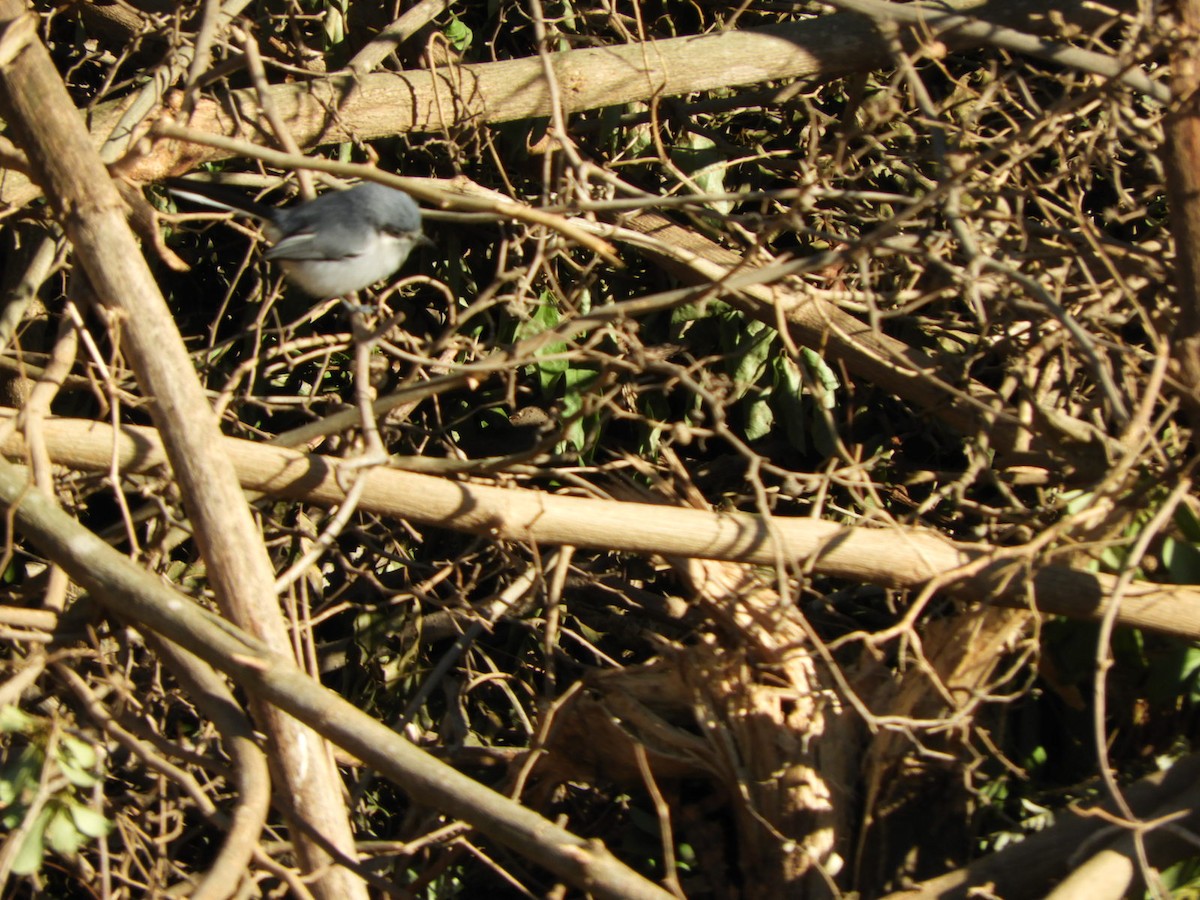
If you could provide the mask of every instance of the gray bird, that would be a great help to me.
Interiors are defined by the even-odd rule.
[[[263,222],[264,233],[272,245],[263,255],[279,264],[288,279],[307,294],[319,299],[343,297],[385,279],[401,267],[416,244],[431,243],[422,233],[420,208],[407,193],[369,181],[345,191],[334,190],[290,207],[274,208],[240,195],[223,185],[187,179],[170,179],[165,183],[172,194],[204,205],[253,217]]]

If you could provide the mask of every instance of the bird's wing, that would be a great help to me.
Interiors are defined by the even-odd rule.
[[[366,242],[362,240],[346,239],[344,232],[338,241],[334,242],[313,231],[291,232],[271,246],[264,254],[265,258],[272,260],[339,260],[361,255],[366,247]],[[354,248],[353,252],[347,248]]]

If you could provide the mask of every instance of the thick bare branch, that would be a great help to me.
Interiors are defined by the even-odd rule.
[[[562,112],[570,113],[698,91],[804,77],[830,78],[891,64],[890,45],[869,19],[845,12],[764,29],[745,29],[621,46],[571,50],[550,55],[560,85]],[[535,56],[424,72],[341,75],[272,87],[272,101],[302,148],[354,140],[370,140],[410,132],[438,132],[470,123],[493,124],[550,115],[552,98],[544,79],[543,59]],[[1111,21],[1110,12],[1084,0],[1056,2],[1052,18],[1041,0],[947,0],[944,10],[1031,33],[1057,33],[1063,22],[1086,29]],[[199,102],[188,123],[193,129],[255,142],[264,141],[254,123],[259,121],[257,96],[253,90],[231,91],[227,106],[214,101]],[[146,155],[133,157],[120,164],[124,174],[147,182],[228,155],[212,147],[161,142]],[[123,104],[99,105],[89,117],[98,140],[107,139],[123,112]],[[17,176],[0,182],[0,203],[21,205],[36,193]],[[948,47],[959,48],[987,43],[980,35],[960,28],[938,38]],[[1116,0],[1110,7],[1133,8],[1133,0]]]
[[[1045,612],[1089,619],[1103,616],[1114,578],[1052,564],[1025,571],[1020,548],[1006,548],[1005,556],[991,561],[996,548],[956,543],[923,529],[846,527],[811,518],[763,518],[741,513],[717,513],[660,505],[598,500],[494,487],[390,469],[371,472],[359,507],[380,514],[507,539],[567,544],[670,556],[687,556],[774,565],[781,561],[818,573],[894,586],[919,586],[933,579],[947,579],[946,589],[971,600],[986,600],[1025,609],[1032,602]],[[331,505],[341,504],[347,496],[337,476],[337,460],[230,438],[222,438],[246,489]],[[107,424],[81,420],[49,419],[42,425],[48,449],[54,462],[78,468],[107,470],[114,448],[122,470],[146,472],[165,460],[155,431],[126,425],[115,437]],[[1184,587],[1136,582],[1123,598],[1118,620],[1123,624],[1200,638],[1200,592]],[[23,459],[24,447],[17,435],[4,442],[3,451],[9,458]]]

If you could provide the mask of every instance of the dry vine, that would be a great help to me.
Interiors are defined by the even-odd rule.
[[[163,462],[181,453],[121,317],[80,320],[81,351],[31,310],[8,346],[4,454],[30,464],[40,490],[129,559],[103,553],[0,470],[0,493],[12,510],[5,574],[1,799],[10,833],[0,855],[0,880],[119,896],[337,895],[344,885],[385,896],[562,895],[573,887],[607,896],[874,896],[922,882],[927,893],[987,884],[1000,896],[1035,896],[1099,876],[1072,852],[1103,831],[1064,812],[1069,800],[1100,800],[1124,866],[1156,892],[1188,882],[1187,851],[1163,838],[1195,826],[1169,774],[1148,776],[1148,757],[1188,770],[1195,670],[1183,639],[1200,635],[1200,506],[1193,490],[1195,393],[1172,287],[1174,254],[1162,150],[1167,113],[1188,82],[1162,73],[1193,37],[1145,3],[954,1],[936,17],[880,0],[785,4],[420,4],[393,23],[372,4],[279,1],[120,16],[93,4],[13,20],[0,43],[0,69],[43,40],[121,188],[225,439],[205,439],[247,489],[287,623],[286,635],[253,638],[177,602],[218,609],[239,569],[223,574]],[[436,249],[416,255],[364,324],[288,291],[244,232],[175,210],[156,182],[204,162],[249,189],[268,188],[305,153],[321,175],[395,171],[426,206]],[[57,270],[31,204],[44,163],[20,140],[3,154],[13,269],[57,314],[64,296],[84,301],[104,253],[84,249],[78,211],[44,181],[79,260]],[[354,845],[307,836],[277,746],[250,731],[281,709],[337,743]],[[368,439],[386,447],[393,472],[354,469]],[[53,817],[64,834],[44,859],[29,848]],[[378,32],[398,35],[394,57],[369,42]],[[380,722],[425,753],[397,750]]]

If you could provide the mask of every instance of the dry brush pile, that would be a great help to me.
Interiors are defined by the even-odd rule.
[[[935,10],[877,0],[781,3],[415,3],[406,11],[352,1],[51,5],[0,1],[6,280],[2,497],[7,514],[0,705],[0,880],[7,896],[458,896],[759,897],[960,893],[982,886],[996,896],[1163,894],[1191,883],[1200,542],[1200,506],[1192,486],[1200,377],[1200,217],[1192,227],[1198,4],[946,1]],[[312,303],[284,285],[252,230],[176,207],[161,181],[199,169],[282,204],[281,174],[349,178],[390,173],[422,203],[431,240],[365,308]]]

